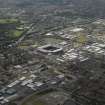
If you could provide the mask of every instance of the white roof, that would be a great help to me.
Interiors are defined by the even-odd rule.
[[[31,83],[26,85],[29,86],[27,87],[34,88],[34,84]]]
[[[99,47],[105,47],[105,44],[98,44]]]
[[[83,31],[85,29],[81,28],[75,28],[70,31],[75,32]]]
[[[32,78],[36,78],[37,76],[33,74],[29,76]]]
[[[56,59],[59,61],[64,62],[64,60],[59,58]]]
[[[22,68],[22,66],[20,65],[15,65],[17,66],[13,66],[18,69]]]
[[[44,84],[41,82],[35,82],[36,87],[37,86],[40,86]]]
[[[59,78],[64,78],[64,74],[62,74],[60,75],[56,76]]]
[[[12,87],[16,85],[21,81],[17,80],[8,85],[8,87]]]
[[[52,36],[53,35],[50,31],[50,33],[45,34],[48,36]]]
[[[64,41],[60,43],[62,45],[66,45],[67,43],[68,42]]]
[[[0,100],[3,100],[4,99],[3,95],[1,98],[0,96]]]
[[[22,81],[26,79],[26,77],[22,77],[18,80]]]
[[[28,83],[32,83],[33,82],[32,79],[27,80],[23,81],[21,85],[24,86],[28,84]]]

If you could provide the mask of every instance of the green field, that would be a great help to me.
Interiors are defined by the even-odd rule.
[[[28,98],[25,102],[22,103],[22,105],[46,105],[44,102],[37,97],[35,96],[37,95],[32,95],[32,96]]]
[[[16,37],[16,39],[22,35],[25,30],[23,29],[25,28],[21,28],[22,23],[21,25],[21,23],[22,22],[17,19],[0,19],[0,24],[1,28],[2,26],[5,28],[0,29],[0,33],[3,34],[12,39],[15,39]],[[9,27],[9,25],[10,25],[10,26]],[[20,29],[21,29],[21,30],[20,31]]]
[[[19,22],[18,19],[0,19],[0,24],[14,24]]]
[[[50,94],[55,90],[49,89],[51,90],[47,90],[37,94],[34,93],[34,94],[24,100],[21,105],[48,105],[48,104],[44,98],[45,97],[47,97],[45,96]],[[42,97],[43,97],[43,98],[42,99]]]
[[[40,101],[42,100],[37,100],[33,99],[32,101],[29,101],[22,104],[23,105],[47,105],[43,102]]]
[[[10,30],[9,37],[13,38],[17,38],[21,36],[24,31],[14,30],[12,30],[11,32]]]

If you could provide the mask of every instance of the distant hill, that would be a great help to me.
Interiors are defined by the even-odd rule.
[[[73,6],[72,8],[81,15],[85,16],[89,16],[103,18],[105,17],[105,0],[0,0],[0,6],[1,4],[6,5],[13,5],[18,7],[22,6],[20,7],[26,7],[32,5],[37,5],[41,4],[42,5],[43,3],[43,7],[45,5],[46,7],[46,4],[50,6],[53,5],[58,5],[64,7],[68,6],[69,5],[73,5]]]

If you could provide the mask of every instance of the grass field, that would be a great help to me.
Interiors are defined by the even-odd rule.
[[[23,105],[47,105],[43,102],[40,101],[42,100],[37,100],[33,99],[32,101],[29,101],[22,104]]]
[[[11,38],[17,38],[21,36],[24,31],[12,30],[10,30],[8,36]]]
[[[0,19],[0,24],[12,24],[20,22],[16,19]]]
[[[46,105],[43,101],[42,103],[42,99],[41,101],[38,97],[35,96],[37,95],[31,95],[33,96],[29,97],[29,99],[27,99],[24,103],[23,101],[22,105]]]
[[[2,34],[6,33],[6,37],[7,36],[14,39],[15,38],[17,38],[21,36],[24,31],[24,29],[20,30],[17,29],[17,27],[20,28],[21,26],[21,21],[20,23],[18,19],[0,19],[0,24],[2,28],[2,24],[4,28],[0,30],[0,31]],[[13,27],[12,25],[13,23]],[[10,24],[10,28],[9,26]],[[8,29],[8,27],[9,27],[9,28]]]
[[[47,97],[45,96],[48,95],[54,91],[55,90],[49,89],[51,90],[47,90],[43,92],[36,94],[34,94],[29,97],[25,99],[21,105],[48,105],[48,103],[46,103],[45,99],[41,98],[43,97]]]

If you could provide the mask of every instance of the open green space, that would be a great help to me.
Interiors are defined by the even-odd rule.
[[[36,99],[34,98],[36,97],[32,97],[31,99],[26,102],[25,102],[21,105],[47,105],[45,103],[40,100]],[[30,100],[31,100],[31,101],[30,102]]]
[[[16,19],[0,19],[0,24],[1,30],[0,28],[0,33],[4,35],[5,38],[5,35],[7,39],[7,37],[11,39],[15,39],[16,37],[16,39],[20,37],[23,33],[25,31],[24,28],[21,28],[22,25],[20,20]]]
[[[17,19],[0,19],[0,24],[14,24],[19,22],[19,20]]]
[[[44,102],[40,99],[40,95],[33,94],[32,96],[31,96],[22,103],[22,105],[46,105],[45,102]]]
[[[21,36],[24,31],[14,30],[12,30],[11,32],[10,30],[9,37],[13,38],[17,38]]]
[[[35,93],[29,97],[24,100],[21,105],[47,105],[46,101],[41,97],[43,97],[47,95],[52,93],[54,90],[46,90],[46,91],[36,94]]]

